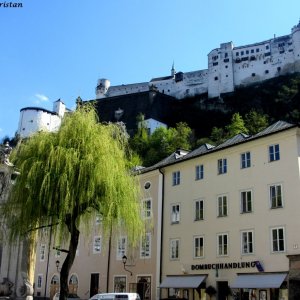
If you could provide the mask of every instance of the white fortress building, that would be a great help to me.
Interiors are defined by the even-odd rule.
[[[111,86],[109,79],[99,79],[96,88],[96,98],[99,99],[135,93],[148,91],[151,86],[155,86],[160,92],[174,97],[180,99],[197,95],[207,93],[209,98],[219,97],[223,93],[233,92],[237,86],[245,86],[279,76],[297,72],[300,72],[300,22],[292,28],[291,34],[243,46],[235,47],[232,42],[222,43],[219,48],[212,50],[208,55],[208,69],[189,72],[176,72],[173,65],[170,76],[154,78],[147,82],[138,83],[125,85]]]
[[[68,110],[63,102],[59,99],[53,103],[53,111],[38,107],[25,107],[20,110],[20,115],[18,128],[17,133],[21,138],[25,138],[36,132],[43,130],[48,131],[57,131],[61,124],[62,119],[64,115]]]

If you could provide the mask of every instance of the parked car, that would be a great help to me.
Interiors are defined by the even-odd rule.
[[[97,294],[90,298],[89,300],[121,300],[119,299],[126,300],[140,300],[140,298],[139,294],[135,293],[99,293],[101,294]]]
[[[78,295],[74,294],[70,294],[72,293],[68,294],[67,300],[80,300],[80,297]],[[58,292],[53,296],[53,300],[59,300],[59,297],[60,293]]]

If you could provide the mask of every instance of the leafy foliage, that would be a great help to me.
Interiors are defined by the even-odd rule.
[[[179,148],[188,150],[191,149],[191,140],[192,130],[188,127],[186,123],[180,122],[176,124],[176,128],[170,128],[160,127],[155,130],[152,135],[148,135],[147,129],[141,126],[133,137],[130,142],[131,146],[140,156],[142,160],[144,166],[150,166],[164,158]]]

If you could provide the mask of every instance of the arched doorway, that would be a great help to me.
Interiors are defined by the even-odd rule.
[[[52,276],[50,284],[50,300],[54,298],[52,297],[56,294],[55,293],[59,291],[59,276],[55,274],[55,275]]]
[[[77,275],[73,274],[70,276],[69,283],[69,293],[72,294],[77,294],[78,286],[78,279]]]

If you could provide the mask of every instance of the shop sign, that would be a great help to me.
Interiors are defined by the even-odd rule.
[[[191,265],[191,270],[207,270],[214,269],[212,270],[229,269],[236,269],[249,268],[253,268],[261,265],[259,261],[254,261],[250,262],[236,262],[222,263],[202,264],[197,264]]]

